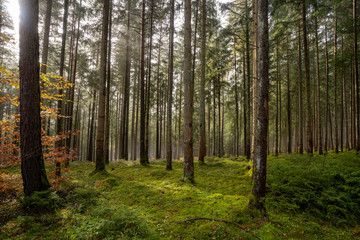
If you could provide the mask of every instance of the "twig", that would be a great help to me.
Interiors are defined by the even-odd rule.
[[[214,221],[226,223],[232,224],[236,226],[246,232],[252,235],[256,238],[262,240],[252,232],[246,229],[242,226],[234,222],[228,221],[226,220],[216,219],[200,217],[198,218],[188,219],[184,221],[177,222],[178,224],[182,223],[191,222],[189,221],[203,220]]]

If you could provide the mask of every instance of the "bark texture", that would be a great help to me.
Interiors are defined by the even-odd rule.
[[[21,168],[24,190],[25,195],[30,195],[36,191],[41,191],[49,189],[49,183],[45,172],[44,161],[42,153],[41,136],[40,98],[39,68],[39,47],[38,24],[39,5],[38,0],[33,0],[29,1],[20,1],[20,27],[19,31],[20,35],[20,56],[19,60],[20,80],[20,132],[21,164]]]

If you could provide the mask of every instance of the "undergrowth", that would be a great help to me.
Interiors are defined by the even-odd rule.
[[[5,206],[1,208],[13,213],[6,219],[0,233],[0,239],[182,239],[355,239],[360,237],[359,217],[360,213],[360,164],[359,157],[353,152],[348,153],[309,156],[292,155],[270,156],[268,163],[267,207],[268,215],[265,219],[257,213],[248,209],[248,195],[251,191],[251,164],[244,158],[229,156],[225,158],[207,157],[205,166],[195,163],[195,185],[181,182],[183,161],[173,161],[173,171],[165,171],[166,162],[162,160],[152,161],[149,166],[143,167],[136,162],[128,161],[111,162],[106,171],[92,174],[94,167],[93,163],[72,163],[73,171],[67,173],[71,183],[50,193],[41,193]],[[37,213],[29,213],[33,207],[41,210]]]

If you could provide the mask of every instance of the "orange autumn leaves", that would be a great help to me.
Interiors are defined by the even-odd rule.
[[[19,76],[18,72],[0,66],[0,108],[8,114],[3,115],[0,121],[0,195],[7,193],[21,191],[22,185],[20,170],[20,131],[19,127],[20,123],[19,108]],[[50,119],[50,124],[55,123],[51,119],[62,118],[68,118],[65,116],[60,116],[57,109],[51,106],[51,101],[66,101],[66,94],[59,95],[57,90],[61,89],[65,90],[74,87],[67,80],[54,74],[41,74],[40,84],[41,88],[41,116],[43,121],[42,132],[42,136],[43,154],[49,180],[52,185],[56,187],[60,181],[64,181],[64,178],[55,178],[55,162],[63,162],[74,160],[77,156],[76,149],[68,149],[65,147],[55,148],[55,142],[60,141],[64,141],[72,135],[79,135],[80,131],[69,132],[58,135],[48,135],[47,126]]]

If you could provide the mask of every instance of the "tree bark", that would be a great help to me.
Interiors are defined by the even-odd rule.
[[[131,1],[127,1],[128,7],[127,25],[126,46],[126,59],[125,74],[123,102],[122,115],[121,122],[122,120],[121,126],[120,143],[120,150],[121,148],[120,154],[120,158],[123,159],[128,160],[128,143],[127,145],[128,139],[129,111],[130,88],[130,70],[131,66],[130,55],[130,21],[131,13],[130,9],[131,5]]]
[[[156,141],[155,158],[160,160],[161,156],[161,119],[160,121],[161,115],[161,108],[160,104],[161,98],[161,90],[160,86],[161,82],[160,72],[161,58],[162,35],[162,24],[161,26],[158,51],[158,59],[157,74],[156,101]]]
[[[338,147],[339,147],[338,128],[338,124],[337,117],[338,113],[337,100],[337,68],[336,64],[337,60],[337,17],[336,8],[335,10],[334,37],[334,138],[335,142],[334,147],[334,152],[337,153],[339,152]]]
[[[275,130],[275,156],[278,156],[279,152],[279,90],[280,86],[279,71],[279,63],[278,48],[276,48],[276,111]]]
[[[104,171],[105,169],[104,153],[105,121],[105,103],[106,87],[105,83],[106,79],[106,74],[107,52],[107,43],[109,19],[110,0],[104,0],[103,10],[102,27],[101,50],[99,76],[100,74],[99,85],[100,93],[99,91],[98,114],[98,118],[97,122],[98,124],[97,128],[96,147],[96,167],[95,171]]]
[[[298,85],[299,91],[299,136],[299,154],[303,154],[303,99],[302,94],[303,96],[302,77],[302,66],[301,47],[301,36],[300,23],[298,23],[298,67],[299,83],[299,87]]]
[[[287,113],[288,131],[288,150],[287,148],[288,153],[292,153],[292,129],[291,112],[291,101],[290,84],[291,86],[290,77],[290,63],[289,48],[287,51]]]
[[[306,0],[302,0],[302,20],[304,48],[305,78],[306,103],[307,114],[306,115],[306,119],[307,125],[306,123],[307,131],[307,153],[311,155],[313,152],[313,139],[312,118],[311,102],[310,81],[310,71],[309,52],[308,45],[307,32],[306,5]]]
[[[356,115],[357,134],[356,143],[356,149],[358,153],[360,150],[360,113],[359,109],[360,103],[359,79],[358,68],[358,53],[357,40],[358,42],[357,35],[357,19],[356,4],[356,0],[353,0],[353,29],[354,57],[354,72],[356,99],[357,108]]]
[[[259,209],[264,215],[266,214],[265,203],[266,181],[267,150],[268,132],[268,126],[269,114],[268,110],[269,84],[269,50],[268,15],[268,0],[258,1],[258,11],[257,18],[258,24],[256,29],[258,37],[257,45],[258,47],[257,64],[258,76],[255,80],[258,89],[254,89],[254,97],[253,101],[256,102],[253,115],[257,117],[254,126],[254,150],[252,158],[253,158],[253,178],[254,182],[252,191],[253,197],[249,203],[250,207]]]
[[[142,0],[142,14],[141,35],[141,56],[140,65],[141,63],[140,70],[140,102],[141,107],[140,114],[140,162],[142,165],[146,165],[148,161],[148,153],[146,152],[145,145],[145,81],[144,83],[145,74],[144,70],[145,64],[144,58],[145,54],[145,0]]]
[[[40,95],[39,70],[39,44],[38,25],[39,5],[38,0],[32,0],[30,1],[20,1],[20,27],[19,31],[20,35],[20,41],[19,45],[20,51],[19,63],[20,77],[20,138],[21,160],[21,170],[25,195],[30,195],[34,192],[47,190],[50,186],[46,174],[42,152],[41,137]]]
[[[47,0],[47,4],[45,20],[44,33],[42,50],[41,61],[43,65],[41,67],[41,73],[46,74],[47,70],[48,54],[49,41],[50,27],[51,23],[52,7],[52,1],[54,0]]]
[[[168,98],[167,119],[167,146],[166,148],[167,152],[166,157],[167,161],[166,170],[172,170],[172,105],[173,97],[172,99],[173,89],[173,71],[174,49],[174,17],[175,7],[174,0],[170,0],[170,24],[169,45],[169,52],[168,73]]]
[[[60,70],[60,77],[64,77],[64,72],[65,51],[66,41],[67,28],[68,14],[68,4],[69,0],[64,0],[64,8],[63,23],[62,44],[61,49]],[[62,100],[59,100],[57,105],[58,111],[58,116],[56,124],[56,134],[61,135],[63,130],[62,121]],[[59,177],[61,174],[61,169],[60,162],[56,160],[56,170],[55,174]],[[62,147],[62,141],[60,140],[56,142],[56,148],[59,148],[58,149]],[[60,97],[63,93],[63,89],[61,88],[60,88],[59,93]]]
[[[205,77],[206,71],[205,73],[206,57],[206,0],[202,0],[201,5],[201,50],[200,60],[201,64],[200,66],[201,70],[200,95],[200,130],[199,153],[199,161],[200,165],[205,163],[206,149],[206,134],[205,127],[206,129],[205,120]],[[235,73],[236,71],[236,66],[235,68]],[[238,116],[238,111],[237,114]]]
[[[111,58],[112,36],[112,0],[110,0],[109,13],[109,23],[108,28],[109,26],[108,35],[108,50],[107,55],[108,53],[107,59],[108,59],[107,63],[106,84],[106,96],[105,100],[106,104],[105,115],[105,130],[104,151],[104,160],[107,165],[110,162],[109,155],[110,130],[110,99],[111,69]]]
[[[250,62],[250,25],[249,27],[250,20],[249,13],[250,15],[250,10],[248,6],[248,2],[249,1],[245,0],[245,4],[246,10],[245,8],[246,20],[245,40],[246,42],[246,53],[247,81],[246,94],[244,94],[244,98],[246,95],[246,100],[247,104],[245,110],[244,108],[244,112],[246,109],[246,116],[244,116],[244,131],[244,138],[245,154],[248,160],[251,156],[251,150],[250,146],[251,138],[250,132],[251,134],[251,129],[250,125],[251,119],[251,114],[250,109],[251,111],[251,104],[250,106],[251,100],[250,98],[251,94],[250,87],[251,83]],[[255,79],[257,75],[256,72],[256,67],[253,62],[253,76]],[[256,18],[253,24],[254,24],[255,27],[257,25],[257,21]],[[257,35],[254,31],[254,42]],[[256,54],[256,49],[255,47],[253,54],[257,55]],[[254,61],[255,59],[255,55],[253,59]],[[245,73],[245,68],[244,70],[244,75]],[[244,77],[244,82],[245,80],[245,75]],[[245,65],[245,61],[244,59],[244,63]]]
[[[328,137],[329,139],[328,132],[328,126],[330,113],[329,98],[329,71],[328,62],[327,37],[327,30],[325,26],[325,57],[326,63],[325,62],[326,71],[326,107],[325,126],[325,140],[324,147],[326,152],[328,149]]]
[[[315,18],[315,37],[316,57],[316,82],[317,86],[316,90],[316,94],[317,100],[316,98],[317,108],[316,114],[318,133],[318,150],[320,155],[324,154],[323,153],[322,144],[322,137],[321,118],[322,114],[321,113],[321,108],[320,89],[320,76],[319,59],[319,55],[318,36],[318,20],[316,15]],[[317,11],[317,3],[315,6],[315,11]]]
[[[193,95],[191,60],[191,0],[184,0],[185,4],[184,19],[185,19],[184,28],[184,101],[185,99],[184,106],[184,171],[183,178],[184,182],[191,181],[189,182],[194,183],[194,175],[193,152],[193,131],[192,127],[193,117]]]
[[[147,75],[147,80],[146,87],[147,85],[146,92],[146,108],[145,106],[146,112],[146,118],[145,127],[146,125],[145,134],[145,150],[148,156],[149,156],[150,152],[149,142],[150,134],[150,105],[151,107],[150,100],[151,80],[152,64],[151,62],[152,58],[152,54],[153,30],[153,26],[154,6],[154,0],[149,0],[151,1],[150,12],[150,31],[149,36],[150,34],[149,47],[148,66],[147,71],[148,77]],[[149,164],[149,157],[147,157],[147,164]],[[165,126],[164,129],[165,131]]]

